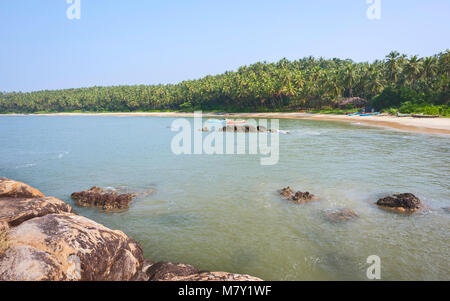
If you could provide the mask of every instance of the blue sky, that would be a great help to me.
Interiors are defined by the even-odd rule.
[[[295,59],[310,55],[328,57],[350,58],[356,61],[370,61],[383,58],[391,50],[424,56],[432,55],[450,48],[450,0],[382,0],[381,20],[369,20],[366,15],[368,5],[365,0],[276,0],[159,0],[81,0],[81,20],[68,20],[65,12],[69,5],[65,0],[0,0],[0,91],[25,91],[106,85],[175,83],[187,79],[194,79],[210,74],[217,74],[259,61],[276,61],[284,57]]]

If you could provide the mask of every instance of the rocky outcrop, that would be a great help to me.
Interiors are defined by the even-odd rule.
[[[5,178],[0,178],[0,198],[27,198],[44,197],[44,194],[38,190],[33,188],[28,185],[21,182],[15,181]]]
[[[118,194],[114,191],[105,191],[101,188],[95,186],[90,189],[85,191],[77,192],[72,193],[71,198],[76,201],[76,205],[84,207],[89,207],[91,206],[98,207],[104,210],[126,209],[129,208],[129,205],[133,199],[137,195],[129,193],[122,194]]]
[[[422,208],[422,204],[421,200],[414,195],[410,193],[404,193],[400,194],[397,194],[380,199],[376,203],[380,208],[387,209],[400,212],[414,212]]]
[[[58,199],[44,196],[41,192],[22,183],[2,178],[0,182],[0,233],[3,232],[1,246],[5,247],[0,255],[0,280],[21,280],[25,281],[46,280],[130,280],[135,276],[144,262],[142,249],[137,243],[120,231],[114,231],[84,217],[77,215],[71,206]]]
[[[140,245],[121,231],[110,229],[87,218],[80,216],[67,204],[56,198],[46,197],[41,193],[25,184],[6,179],[0,179],[0,190],[3,194],[0,198],[0,281],[111,281],[184,280],[189,281],[212,280],[261,280],[250,276],[224,273],[201,273],[193,266],[181,264],[163,263],[154,263],[144,259],[142,249]],[[99,188],[93,188],[91,193],[103,193]]]
[[[150,281],[262,281],[261,279],[248,275],[234,274],[223,272],[199,272],[194,266],[190,265],[166,262],[160,262],[151,266],[146,272],[148,276]]]
[[[300,191],[294,192],[289,186],[280,190],[280,194],[283,198],[294,202],[298,204],[302,204],[307,203],[314,201],[317,201],[317,198],[312,194],[308,192],[302,192]]]
[[[357,219],[359,218],[359,216],[356,212],[351,209],[345,208],[340,209],[326,210],[324,213],[325,218],[329,221],[332,222],[344,222]]]

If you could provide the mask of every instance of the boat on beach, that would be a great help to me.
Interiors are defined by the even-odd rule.
[[[417,114],[413,114],[412,117],[415,118],[438,118],[441,116],[439,115],[431,115]]]
[[[411,114],[407,114],[397,113],[397,117],[410,117],[413,115]]]
[[[374,116],[382,114],[379,112],[375,112],[373,113],[362,113],[358,115],[360,116]]]

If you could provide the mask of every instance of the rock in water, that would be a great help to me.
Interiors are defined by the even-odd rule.
[[[289,186],[280,190],[280,194],[282,197],[287,199],[291,197],[294,193],[294,192]]]
[[[149,277],[149,281],[263,281],[259,278],[247,275],[234,274],[223,272],[204,272],[206,271],[199,272],[194,266],[190,265],[176,263],[164,262],[159,262],[148,268],[146,273]]]
[[[76,205],[86,207],[93,206],[102,208],[104,210],[124,209],[128,208],[135,194],[128,193],[124,194],[118,194],[115,192],[106,192],[101,188],[95,186],[90,189],[85,191],[72,193],[71,198],[76,200]]]
[[[287,199],[292,201],[298,204],[302,204],[314,201],[318,200],[317,199],[314,195],[309,193],[310,192],[304,192],[298,191],[294,193],[294,191],[289,187],[287,187],[280,190],[280,195],[285,199]]]
[[[148,268],[146,272],[149,277],[149,281],[165,281],[173,279],[177,277],[184,277],[200,273],[195,267],[191,265],[175,263],[165,262],[158,262]]]
[[[357,219],[359,216],[356,212],[351,209],[345,208],[341,209],[329,210],[326,210],[324,214],[326,219],[332,222],[343,222]]]
[[[423,206],[421,200],[414,195],[410,193],[404,193],[402,194],[397,194],[383,198],[378,200],[376,204],[382,208],[396,211],[401,212],[414,212],[418,210]]]

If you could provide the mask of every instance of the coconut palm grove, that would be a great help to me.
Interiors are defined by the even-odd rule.
[[[359,109],[350,101],[342,108],[345,99],[356,97],[366,100],[374,109],[388,112],[438,114],[446,117],[449,113],[448,105],[450,97],[450,50],[428,57],[409,56],[393,51],[382,60],[358,63],[348,59],[329,59],[309,57],[293,61],[282,59],[276,63],[260,62],[218,75],[204,77],[200,79],[184,81],[177,84],[97,87],[31,92],[27,93],[19,92],[0,93],[0,113],[80,112],[188,111],[197,110],[213,111],[224,110],[232,112],[312,110],[337,113]]]

